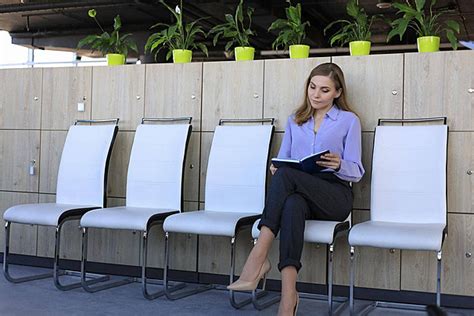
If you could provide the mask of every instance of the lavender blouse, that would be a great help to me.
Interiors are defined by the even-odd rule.
[[[306,122],[299,127],[294,120],[294,114],[289,117],[283,139],[278,156],[278,158],[300,159],[311,154],[328,149],[332,153],[337,153],[341,158],[341,162],[340,169],[336,172],[330,168],[323,171],[328,172],[333,172],[336,176],[345,181],[358,182],[365,172],[361,160],[361,127],[359,119],[354,113],[341,110],[335,104],[326,114],[316,134],[314,131],[314,118],[312,117]]]

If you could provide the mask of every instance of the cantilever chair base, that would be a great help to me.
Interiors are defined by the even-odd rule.
[[[422,305],[410,304],[397,303],[377,301],[369,305],[359,312],[358,311],[357,315],[362,316],[368,315],[371,312],[377,308],[385,308],[398,309],[407,310],[422,311],[426,311],[426,306]]]
[[[66,291],[81,287],[81,282],[77,282],[68,284],[62,284],[59,277],[62,276],[79,276],[77,272],[63,270],[59,269],[60,238],[61,228],[66,221],[76,219],[75,217],[63,220],[56,228],[55,235],[55,245],[53,269],[52,272],[22,277],[13,277],[9,271],[9,255],[11,222],[7,221],[5,224],[5,249],[3,259],[3,274],[8,281],[14,283],[21,283],[53,277],[54,284],[58,290]],[[109,279],[108,276],[88,275],[89,280],[85,280],[86,284],[92,284],[105,281]]]

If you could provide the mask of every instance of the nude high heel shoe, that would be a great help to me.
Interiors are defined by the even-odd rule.
[[[265,260],[262,266],[256,279],[251,281],[244,281],[239,279],[228,286],[227,285],[227,289],[234,291],[252,291],[256,289],[260,280],[270,271],[271,267],[271,265],[268,259],[265,259]]]

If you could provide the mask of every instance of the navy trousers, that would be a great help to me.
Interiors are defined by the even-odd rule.
[[[344,221],[352,210],[353,198],[352,189],[347,181],[341,180],[331,173],[324,173],[310,174],[291,168],[284,167],[278,169],[272,178],[266,202],[259,225],[259,230],[263,226],[268,227],[276,237],[280,232],[280,255],[278,267],[280,271],[287,266],[293,266],[299,271],[301,267],[301,258],[304,241],[305,220],[308,219]]]

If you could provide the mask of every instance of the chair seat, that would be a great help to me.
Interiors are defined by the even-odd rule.
[[[372,221],[368,221],[353,226],[349,234],[349,244],[352,246],[367,246],[383,248],[407,249],[414,250],[427,250],[440,251],[442,243],[444,224],[427,224],[399,223]]]
[[[334,221],[312,220],[306,220],[305,225],[304,240],[307,242],[328,244],[332,244],[334,237],[336,226],[343,222]],[[252,228],[252,235],[253,239],[258,238],[260,232],[257,227],[260,221],[261,220],[257,220],[254,224]],[[280,236],[278,234],[277,238]]]
[[[9,222],[50,226],[56,226],[65,218],[73,216],[80,216],[93,209],[99,208],[99,206],[87,205],[57,204],[58,203],[41,203],[37,204],[23,204],[14,206],[6,210],[3,216],[4,220]]]
[[[255,221],[262,214],[258,213],[232,212],[204,211],[193,211],[172,215],[167,217],[162,228],[167,232],[172,232],[198,234],[206,235],[225,236],[231,237],[235,236],[236,228],[240,225],[249,225]]]
[[[162,220],[168,216],[179,212],[178,210],[162,209],[156,209],[120,206],[122,207],[116,207],[93,210],[84,215],[81,219],[80,223],[80,227],[95,228],[122,229],[146,231],[150,221],[157,220]]]

